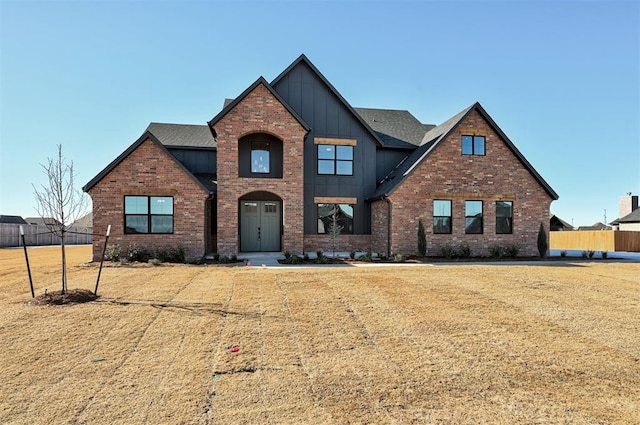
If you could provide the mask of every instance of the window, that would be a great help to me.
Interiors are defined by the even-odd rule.
[[[336,224],[341,227],[340,234],[353,234],[353,205],[347,204],[325,204],[321,203],[317,204],[318,222],[318,234],[330,234],[330,231],[333,221],[334,214],[336,220]]]
[[[496,201],[496,234],[511,234],[513,231],[513,202],[509,201]]]
[[[353,146],[334,145],[318,144],[318,174],[329,175],[353,175]]]
[[[483,234],[483,206],[482,201],[465,201],[465,233],[470,234]]]
[[[451,213],[451,200],[433,200],[433,234],[449,234],[452,232]]]
[[[462,135],[462,155],[485,155],[485,136],[478,136]]]
[[[125,230],[125,234],[147,233],[168,234],[173,233],[173,197],[157,196],[124,196]]]
[[[270,143],[265,141],[253,141],[251,144],[251,173],[261,173],[266,174],[270,173]]]

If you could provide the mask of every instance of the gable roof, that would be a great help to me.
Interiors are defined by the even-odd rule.
[[[551,214],[550,217],[550,230],[564,229],[567,230],[574,230],[574,227],[572,225],[553,214]]]
[[[91,212],[81,217],[73,222],[71,226],[74,227],[93,227],[93,213]]]
[[[640,208],[637,208],[626,216],[619,218],[610,223],[611,224],[628,223],[636,223],[640,222]]]
[[[62,224],[57,220],[57,219],[49,217],[28,217],[24,220],[29,224],[36,225],[49,225],[58,226]]]
[[[225,99],[225,105],[219,113],[208,122],[208,124],[212,132],[214,137],[216,137],[214,126],[221,119],[257,87],[261,84],[274,96],[301,125],[306,131],[310,131],[310,126],[290,107],[265,79],[261,76],[241,94],[232,101],[227,103]]]
[[[577,230],[580,231],[594,231],[607,230],[611,230],[611,226],[605,225],[605,224],[601,222],[597,222],[590,226],[579,226]]]
[[[300,63],[306,64],[328,88],[333,95],[339,100],[346,109],[350,111],[357,121],[361,123],[366,130],[380,146],[387,146],[381,138],[369,125],[344,98],[305,55],[302,54],[276,77],[271,83],[273,87],[296,66]]]
[[[207,125],[169,124],[171,123],[159,123],[151,122],[145,131],[152,133],[164,146],[179,147],[206,148],[217,148],[217,143]]]
[[[121,154],[109,164],[99,173],[82,188],[84,192],[87,192],[99,182],[107,175],[118,165],[140,146],[144,142],[148,139],[154,143],[175,162],[178,167],[180,168],[198,184],[202,189],[208,193],[212,193],[212,191],[199,180],[181,163],[176,159],[158,139],[156,136],[149,131],[145,131],[143,135],[131,145]]]
[[[21,224],[25,225],[28,224],[21,216],[7,215],[0,215],[0,223],[7,224]]]
[[[386,146],[401,147],[412,149],[420,145],[425,134],[430,130],[436,126],[434,125],[423,124],[417,119],[407,110],[395,110],[354,107],[354,109],[369,125],[377,134]]]
[[[393,170],[388,177],[386,177],[378,188],[368,199],[371,201],[389,196],[434,149],[462,122],[471,111],[475,110],[485,119],[490,126],[509,148],[523,165],[549,195],[552,199],[557,200],[559,196],[537,172],[499,127],[495,122],[482,107],[478,101],[458,113],[443,123],[433,128],[426,133],[419,147]]]

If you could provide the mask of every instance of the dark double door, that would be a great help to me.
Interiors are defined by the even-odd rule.
[[[281,207],[280,201],[266,201],[244,200],[240,202],[241,251],[246,252],[275,251],[280,251]]]

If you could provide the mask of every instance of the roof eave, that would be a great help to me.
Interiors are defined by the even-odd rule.
[[[206,192],[210,194],[212,192],[201,183],[183,164],[179,162],[157,138],[150,131],[145,131],[145,133],[131,145],[120,155],[110,163],[82,188],[83,192],[88,192],[114,169],[118,165],[140,146],[145,141],[148,139],[154,143],[162,150],[195,182]]]

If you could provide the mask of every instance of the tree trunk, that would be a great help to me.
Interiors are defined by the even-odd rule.
[[[62,264],[62,288],[61,290],[62,294],[65,294],[67,290],[67,277],[66,262],[65,239],[65,232],[62,232],[61,237],[61,242]]]

